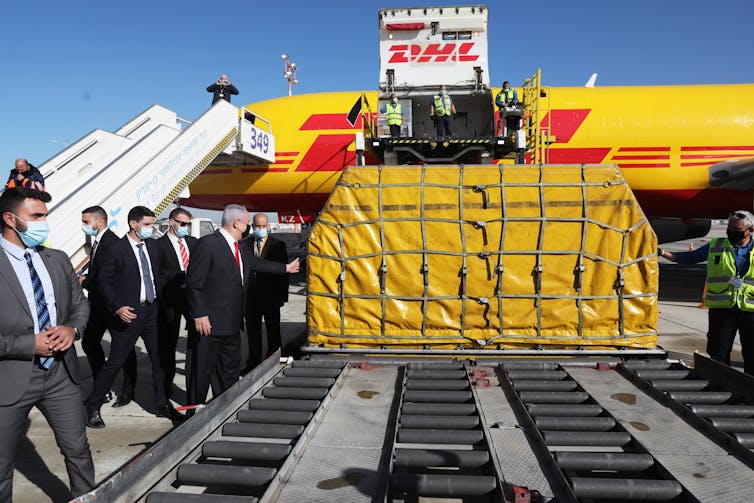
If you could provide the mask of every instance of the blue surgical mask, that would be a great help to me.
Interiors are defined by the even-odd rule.
[[[187,227],[178,227],[175,232],[177,236],[177,237],[182,238],[186,237],[189,233],[189,228]]]
[[[87,225],[83,225],[85,226],[82,226],[82,231],[88,236],[96,236],[97,232],[97,230],[95,227]]]
[[[259,228],[261,229],[254,229],[253,231],[253,235],[255,239],[260,240],[266,238],[268,234],[268,230],[263,228]]]
[[[14,229],[26,247],[34,247],[40,245],[46,241],[49,235],[49,226],[47,221],[26,221],[15,215],[18,220],[25,222],[27,226],[27,230],[22,232],[17,229]]]
[[[440,93],[440,95],[444,96],[446,95],[446,91],[445,90],[441,90]]]
[[[151,237],[153,233],[153,228],[151,227],[143,227],[138,231],[137,230],[136,234],[141,240],[147,239]]]

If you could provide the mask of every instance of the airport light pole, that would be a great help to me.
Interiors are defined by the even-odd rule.
[[[297,70],[298,70],[296,64],[290,61],[288,54],[282,54],[281,57],[283,60],[285,70],[284,75],[288,83],[288,96],[292,96],[292,89],[293,85],[298,83],[296,76]]]

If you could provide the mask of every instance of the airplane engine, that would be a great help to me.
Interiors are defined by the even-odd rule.
[[[655,217],[649,219],[651,225],[657,235],[659,244],[703,237],[709,233],[711,226],[711,219],[689,219],[667,218],[659,218]]]

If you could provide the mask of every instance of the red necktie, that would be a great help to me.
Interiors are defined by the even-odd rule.
[[[240,271],[241,267],[240,256],[239,251],[239,247],[238,242],[236,242],[234,243],[235,251],[235,260]]]
[[[189,260],[189,258],[187,250],[183,243],[183,241],[180,237],[177,241],[178,241],[179,248],[183,269],[186,270],[188,266]]]

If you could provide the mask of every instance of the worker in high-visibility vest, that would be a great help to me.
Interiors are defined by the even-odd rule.
[[[445,85],[441,85],[438,94],[434,95],[430,108],[430,114],[435,122],[438,137],[452,137],[452,132],[450,126],[450,121],[451,115],[455,116],[456,110],[452,99],[448,94]]]
[[[519,99],[517,91],[511,88],[508,81],[504,81],[501,91],[496,95],[495,102],[498,108],[499,114],[498,130],[497,136],[503,136],[503,128],[504,124],[509,131],[518,129],[515,123],[520,119],[516,117],[509,121],[506,120],[506,107],[514,107],[518,105]]]
[[[380,112],[385,114],[386,122],[389,127],[391,137],[396,138],[401,137],[401,128],[405,121],[402,111],[402,107],[397,98],[396,94],[390,94],[390,101],[383,108]]]
[[[670,252],[659,249],[659,255],[672,261],[684,264],[695,263],[707,260],[706,292],[704,296],[704,305],[709,308],[708,314],[709,320],[707,352],[711,358],[728,365],[731,363],[730,355],[737,331],[739,333],[745,373],[754,376],[754,239],[751,234],[754,230],[754,215],[743,209],[730,214],[725,238],[715,238],[708,244],[690,252]]]

